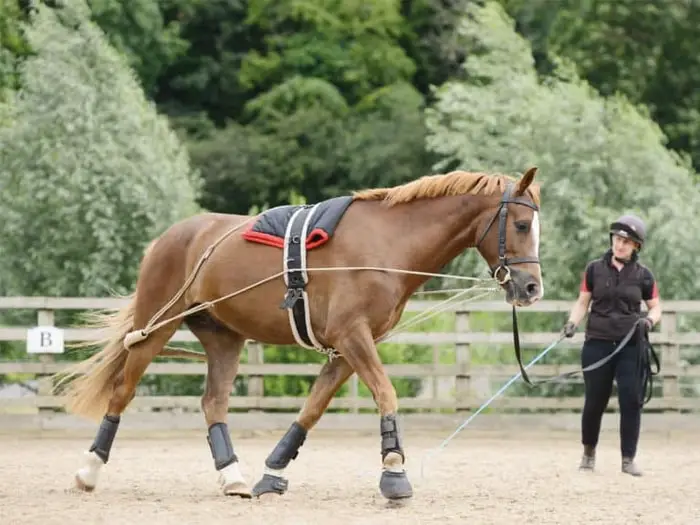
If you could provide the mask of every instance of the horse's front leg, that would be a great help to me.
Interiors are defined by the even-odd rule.
[[[320,419],[336,393],[352,374],[353,370],[344,358],[337,357],[323,366],[319,375],[313,385],[306,401],[296,420],[282,437],[265,461],[265,470],[263,476],[253,489],[253,495],[258,497],[268,493],[284,494],[288,487],[288,481],[284,475],[284,471],[292,459],[296,458],[299,450],[306,438],[307,434],[316,424]]]
[[[405,459],[402,442],[402,437],[398,419],[398,401],[396,392],[381,362],[369,327],[356,324],[351,328],[349,327],[342,340],[336,345],[345,358],[372,393],[380,413],[381,452],[383,468],[379,487],[383,496],[390,500],[398,500],[412,497],[413,491],[404,467]]]

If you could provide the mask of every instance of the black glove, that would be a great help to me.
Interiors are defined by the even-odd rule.
[[[563,328],[563,334],[568,338],[569,338],[573,337],[576,331],[576,326],[573,322],[569,321],[568,321]]]

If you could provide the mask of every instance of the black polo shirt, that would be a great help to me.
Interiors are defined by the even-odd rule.
[[[635,259],[629,262],[619,271],[612,265],[612,250],[608,250],[601,258],[588,262],[582,280],[580,290],[592,293],[591,307],[586,326],[586,339],[599,339],[617,341],[622,339],[641,315],[641,302],[650,300],[658,296],[658,287],[651,271]]]

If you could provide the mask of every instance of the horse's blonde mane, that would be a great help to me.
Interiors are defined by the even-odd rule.
[[[503,174],[492,174],[477,172],[454,171],[444,174],[428,175],[402,185],[388,188],[377,188],[361,190],[353,193],[353,199],[358,200],[380,200],[391,206],[402,203],[406,203],[418,199],[462,195],[490,195],[496,192],[502,193],[505,189],[508,182],[517,182],[516,178]],[[538,184],[532,183],[528,188],[527,192],[537,206],[540,206],[540,192]]]

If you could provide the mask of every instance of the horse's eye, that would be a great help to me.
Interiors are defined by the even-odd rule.
[[[524,221],[518,221],[515,223],[516,231],[520,233],[525,233],[529,232],[530,228],[530,222]]]

